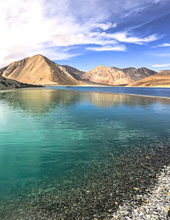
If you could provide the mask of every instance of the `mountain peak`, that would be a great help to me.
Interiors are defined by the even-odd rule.
[[[153,71],[146,68],[143,68],[137,69],[133,67],[132,67],[121,69],[114,67],[99,66],[86,73],[82,76],[82,78],[90,81],[96,83],[112,85],[125,85],[130,84],[137,81],[149,76],[152,75],[156,74],[157,73]]]
[[[8,65],[7,67],[0,70],[2,76],[6,78],[15,80],[19,82],[32,84],[39,85],[75,85],[82,84],[82,82],[77,80],[77,79],[66,71],[66,69],[40,54],[38,54],[31,57],[26,58],[18,61],[16,61]]]
[[[47,58],[41,54],[36,54],[30,57],[28,58]]]
[[[29,59],[36,60],[50,60],[48,58],[40,54],[35,54],[37,55],[34,55],[30,57],[29,58]]]
[[[113,68],[105,66],[99,66],[86,73],[82,76],[83,79],[88,80],[92,82],[97,83],[109,85],[120,85],[129,84],[131,82],[128,78],[124,72],[116,68]]]

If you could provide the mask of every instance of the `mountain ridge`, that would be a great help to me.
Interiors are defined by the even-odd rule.
[[[145,68],[145,67],[137,69],[133,67],[121,69],[116,67],[114,67],[99,66],[81,76],[82,79],[85,79],[91,81],[89,82],[100,83],[105,84],[118,86],[119,85],[127,85],[142,79],[151,75],[157,74],[156,73],[156,72],[152,70]]]
[[[170,70],[163,70],[165,71],[160,71],[156,74],[149,77],[147,77],[134,83],[129,85],[129,87],[170,87]]]
[[[85,85],[101,85],[120,86],[124,86],[131,85],[137,81],[141,80],[145,78],[156,74],[156,72],[145,67],[138,68],[130,67],[121,69],[116,67],[109,67],[101,65],[88,72],[81,71],[72,66],[66,65],[60,65],[54,62],[41,54],[38,54],[31,57],[27,57],[18,61],[14,61],[7,66],[0,69],[0,75],[8,79],[16,80],[17,81],[23,83],[38,85],[80,85],[78,86]]]

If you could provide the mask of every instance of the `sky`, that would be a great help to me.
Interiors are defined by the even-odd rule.
[[[9,0],[0,0],[0,68],[5,66],[14,61],[37,54],[41,54],[61,65],[66,64],[82,70],[88,71],[100,65],[122,68],[131,67],[137,67],[135,68],[146,67],[155,70],[170,69],[170,0],[81,0]]]

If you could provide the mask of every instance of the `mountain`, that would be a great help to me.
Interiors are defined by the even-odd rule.
[[[75,68],[68,65],[62,65],[62,67],[64,67],[69,74],[70,74],[76,79],[80,80],[80,77],[86,72],[82,71],[81,71]]]
[[[170,70],[164,70],[166,71],[161,71],[156,74],[149,77],[145,78],[130,85],[130,86],[135,87],[170,87]]]
[[[117,85],[115,86],[122,85],[127,85],[132,83],[149,76],[157,73],[153,71],[146,68],[142,68],[138,69],[132,67],[123,69],[121,69],[114,67],[99,66],[92,70],[86,73],[81,76],[82,79],[88,80],[91,82],[104,84],[109,85]]]
[[[0,75],[8,79],[16,80],[17,81],[23,83],[38,85],[93,85],[98,84],[120,86],[130,85],[133,83],[142,79],[156,74],[157,73],[144,67],[137,69],[132,67],[123,69],[121,69],[114,67],[99,66],[92,70],[86,73],[75,68],[67,65],[62,66],[57,64],[49,59],[41,55],[36,55],[31,57],[26,58],[19,61],[16,61],[1,69],[0,70]]]
[[[15,80],[24,83],[26,83],[38,85],[79,85],[84,84],[80,81],[79,81],[73,76],[63,67],[55,63],[49,59],[41,55],[34,55],[36,56],[29,57],[12,63],[7,66],[7,67],[0,69],[0,75],[1,75],[6,78]]]
[[[100,66],[82,75],[81,78],[85,80],[89,80],[91,82],[103,84],[110,85],[119,85],[128,84],[132,82],[127,76],[124,72],[116,68],[112,68],[104,66]]]
[[[131,67],[129,68],[125,68],[121,70],[130,78],[135,82],[147,77],[148,77],[157,73],[157,72],[154,71],[146,68],[144,67],[138,69]]]
[[[18,82],[14,80],[7,79],[1,76],[0,77],[0,90],[10,89],[19,88],[36,87],[34,86],[36,85],[32,85]]]

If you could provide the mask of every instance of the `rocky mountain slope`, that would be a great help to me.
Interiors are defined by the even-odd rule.
[[[35,87],[35,85],[26,84],[18,82],[14,80],[7,79],[1,76],[0,77],[0,90],[12,89],[17,88],[24,88],[31,87]]]
[[[38,85],[79,85],[83,84],[83,83],[75,78],[63,67],[57,64],[45,57],[41,55],[34,55],[36,56],[26,58],[19,61],[14,62],[8,65],[7,67],[0,69],[0,75],[1,75],[6,78],[15,80],[24,83],[26,83]]]
[[[117,85],[128,84],[132,82],[126,75],[125,73],[120,70],[116,68],[115,69],[108,67],[104,66],[100,66],[84,74],[81,78],[85,80],[89,80],[91,82],[103,84],[110,85]]]
[[[130,85],[132,87],[170,87],[170,70],[161,71],[156,74],[149,77],[145,78]]]
[[[147,77],[152,76],[150,75],[155,75],[157,72],[154,71],[146,68],[144,67],[138,69],[132,67],[128,68],[125,68],[121,70],[130,78],[135,82]]]
[[[142,79],[151,75],[153,75],[157,73],[153,71],[146,68],[142,68],[138,69],[134,68],[129,68],[121,69],[114,67],[113,67],[100,66],[86,73],[81,76],[82,79],[88,80],[91,82],[104,84],[111,85],[127,85]]]
[[[82,79],[80,77],[86,72],[82,71],[81,71],[75,68],[68,65],[62,65],[62,67],[64,67],[69,74],[70,74],[75,78],[79,80]]]

